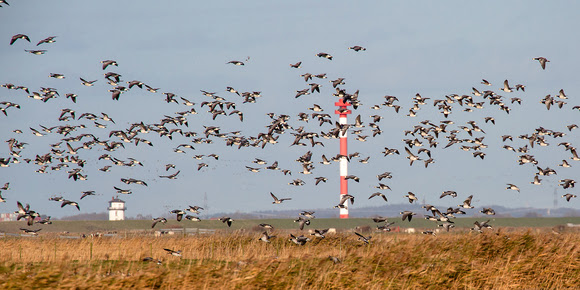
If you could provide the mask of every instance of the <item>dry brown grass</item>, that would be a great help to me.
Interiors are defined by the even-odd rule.
[[[452,233],[433,236],[401,234],[373,234],[371,245],[364,245],[351,233],[339,233],[322,240],[315,238],[304,246],[298,246],[288,241],[288,233],[281,233],[269,244],[258,241],[259,234],[219,234],[208,236],[171,237],[91,238],[72,240],[45,237],[0,239],[0,289],[21,288],[152,288],[175,289],[195,287],[204,289],[213,288],[275,288],[279,289],[300,288],[336,289],[341,288],[392,289],[411,288],[466,288],[489,289],[572,288],[580,286],[580,233],[564,233],[560,234],[523,232],[497,233]],[[184,251],[181,258],[166,254],[163,248],[178,249]],[[164,264],[146,263],[140,260],[147,256],[162,259]],[[331,255],[340,257],[341,263],[335,264],[327,258]]]

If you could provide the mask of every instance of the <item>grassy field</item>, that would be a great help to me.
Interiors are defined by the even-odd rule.
[[[568,229],[559,234],[545,229],[538,232],[525,229],[508,231],[493,229],[481,233],[461,231],[431,235],[395,233],[372,233],[370,245],[359,241],[354,233],[346,231],[328,235],[324,240],[310,235],[312,240],[301,247],[288,241],[290,231],[276,229],[271,244],[258,241],[259,233],[248,231],[220,232],[214,235],[149,237],[64,239],[40,235],[35,238],[8,237],[0,239],[0,289],[45,288],[109,289],[140,288],[180,289],[193,287],[203,289],[241,289],[254,288],[287,289],[307,288],[322,289],[362,288],[367,289],[440,288],[461,289],[534,289],[577,288],[580,283],[580,231]],[[164,248],[183,251],[181,257],[169,255]],[[162,263],[142,262],[145,257],[160,259]],[[338,257],[340,262],[334,263],[328,256]]]
[[[40,233],[53,232],[88,233],[116,231],[141,230],[152,231],[151,226],[152,222],[147,220],[128,220],[124,221],[55,221],[50,225],[35,225],[29,228],[34,229],[42,228]],[[235,220],[231,228],[217,220],[203,220],[199,222],[169,220],[167,224],[158,224],[155,229],[182,228],[193,228],[227,230],[231,231],[244,229],[249,230],[262,223],[268,223],[279,229],[295,229],[299,226],[290,219],[264,219],[260,220]],[[490,224],[495,227],[527,227],[531,228],[544,227],[552,227],[569,223],[580,224],[580,217],[568,217],[564,218],[462,218],[453,219],[457,228],[467,228],[472,227],[475,221],[483,221],[490,219]],[[376,224],[369,218],[333,219],[316,219],[312,220],[311,225],[307,227],[311,229],[318,228],[354,229],[356,227],[367,227],[376,228]],[[402,222],[400,218],[393,218],[388,221],[396,221],[394,227],[425,229],[437,228],[435,223],[418,217],[409,222]],[[16,222],[0,222],[0,233],[19,233],[21,228],[27,228],[24,221]]]

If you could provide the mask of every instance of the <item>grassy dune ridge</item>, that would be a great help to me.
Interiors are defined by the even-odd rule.
[[[213,235],[152,237],[148,236],[121,238],[109,237],[78,239],[61,239],[47,235],[34,238],[19,238],[7,237],[0,240],[0,289],[28,288],[151,288],[174,289],[194,286],[198,288],[319,288],[330,289],[363,287],[368,289],[435,288],[519,288],[572,288],[580,286],[580,232],[567,231],[557,234],[549,230],[520,230],[506,231],[499,229],[479,233],[462,231],[430,235],[393,233],[372,233],[371,243],[367,245],[357,240],[357,236],[347,231],[327,235],[325,239],[312,238],[305,246],[298,246],[288,241],[290,231],[274,230],[276,236],[269,244],[259,241],[259,233],[250,231],[219,232]],[[169,256],[163,248],[182,250],[182,257]],[[162,265],[140,261],[146,256],[163,260]],[[338,256],[342,261],[336,264],[327,257]]]
[[[0,222],[0,233],[18,233],[20,228],[42,229],[41,234],[48,232],[92,233],[96,232],[138,230],[152,231],[151,227],[152,221],[148,220],[127,220],[123,221],[55,221],[50,225],[35,225],[28,228],[23,221],[7,222]],[[186,221],[178,222],[174,219],[168,219],[167,225],[158,224],[155,229],[168,228],[193,228],[227,230],[251,229],[261,223],[270,224],[279,229],[297,229],[297,224],[290,219],[245,219],[235,220],[231,228],[218,220],[203,220],[199,222]],[[531,228],[546,227],[552,227],[558,225],[566,225],[567,223],[580,224],[580,217],[544,218],[505,218],[482,217],[478,218],[458,218],[453,220],[457,228],[467,228],[472,227],[475,221],[485,221],[489,219],[491,225],[501,227],[527,227]],[[348,219],[328,218],[314,218],[308,228],[325,228],[348,229],[367,226],[375,229],[376,225],[370,218],[352,218]],[[418,215],[410,222],[402,222],[400,217],[391,217],[388,221],[395,221],[394,227],[426,229],[433,229],[437,227],[434,222],[423,219],[422,215]]]

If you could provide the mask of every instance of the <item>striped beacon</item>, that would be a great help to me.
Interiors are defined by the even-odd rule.
[[[347,145],[347,132],[345,129],[344,134],[342,130],[339,136],[340,140],[340,154],[341,156],[339,164],[340,172],[340,200],[344,195],[348,194],[348,180],[344,178],[348,175],[348,162],[347,158],[348,154]],[[335,102],[335,106],[339,106],[339,109],[335,110],[335,114],[339,114],[339,124],[343,125],[347,125],[347,115],[351,114],[351,110],[348,110],[347,107],[352,105],[348,102],[345,103],[342,98],[339,102]],[[349,216],[347,207],[343,208],[339,208],[340,214],[340,219],[347,219]]]

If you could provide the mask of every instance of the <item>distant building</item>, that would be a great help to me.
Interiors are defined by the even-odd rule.
[[[122,200],[118,199],[118,197],[113,197],[111,201],[109,201],[109,205],[108,209],[109,213],[109,220],[112,221],[125,220],[125,209],[126,211],[125,202]]]
[[[15,213],[0,213],[0,221],[16,221],[17,219],[17,214]]]

